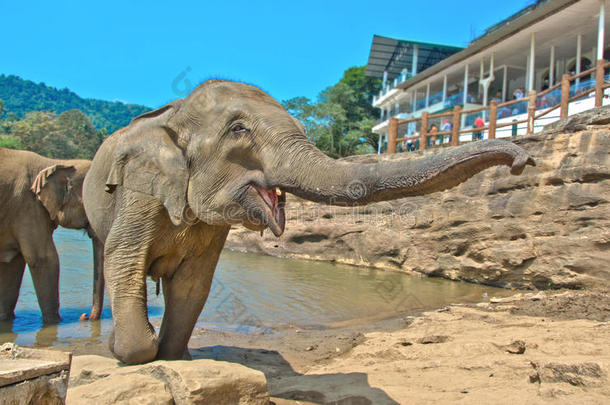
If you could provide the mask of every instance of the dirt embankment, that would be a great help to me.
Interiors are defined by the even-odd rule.
[[[537,162],[537,167],[527,167],[522,176],[511,176],[507,167],[495,167],[478,174],[463,184],[448,191],[352,209],[313,204],[288,196],[286,233],[278,239],[267,231],[263,237],[239,227],[230,232],[226,247],[240,251],[255,252],[276,256],[332,261],[429,275],[505,287],[526,288],[576,288],[607,284],[610,279],[610,163],[610,109],[602,108],[571,118],[535,136],[519,138],[514,141],[529,151]],[[443,151],[432,150],[394,155],[353,156],[351,160],[368,161],[400,159],[414,159]]]
[[[75,352],[67,403],[76,403],[85,398],[100,403],[114,403],[120,398],[125,403],[172,403],[189,397],[195,403],[206,403],[206,395],[219,394],[214,403],[225,404],[243,403],[348,405],[448,404],[457,402],[507,404],[523,403],[540,404],[606,404],[610,394],[610,296],[607,289],[581,291],[569,290],[520,294],[472,305],[453,305],[416,316],[393,319],[373,324],[322,330],[288,330],[271,334],[247,335],[196,329],[189,345],[194,362],[157,362],[142,366],[122,367],[114,360],[96,356],[80,356],[94,352],[110,357],[106,345],[80,347],[76,341],[72,347],[56,348]],[[235,386],[241,389],[241,398],[220,395]]]

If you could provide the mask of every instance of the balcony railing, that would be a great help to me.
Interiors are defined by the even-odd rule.
[[[532,89],[527,98],[518,99],[499,104],[496,100],[492,100],[489,106],[481,107],[462,111],[460,105],[455,105],[452,111],[431,115],[427,111],[423,111],[421,117],[402,120],[390,117],[388,125],[388,153],[396,153],[398,143],[407,142],[411,145],[418,145],[419,149],[424,149],[435,144],[438,139],[446,138],[448,142],[441,141],[440,145],[446,145],[457,146],[460,142],[459,135],[473,133],[473,140],[482,138],[483,131],[487,132],[489,139],[494,139],[497,129],[510,126],[514,129],[520,124],[526,124],[527,134],[533,134],[535,121],[558,109],[560,120],[567,117],[569,103],[587,97],[590,93],[595,93],[595,107],[600,107],[603,101],[604,91],[610,87],[610,75],[606,75],[605,71],[610,67],[610,62],[603,60],[598,60],[596,66],[579,74],[571,76],[564,74],[560,83],[538,93]],[[399,126],[408,125],[413,128],[417,127],[421,130],[418,135],[398,138]],[[440,126],[436,126],[436,130],[430,131],[428,126],[431,121],[441,121],[452,122],[447,126],[450,130],[438,131]],[[519,120],[515,119],[501,124],[497,124],[498,119],[527,113],[527,118]],[[478,116],[488,121],[477,127],[473,125]],[[456,95],[446,98],[445,102],[454,102],[453,97],[457,98],[461,94]],[[595,79],[581,80],[594,73]]]
[[[378,96],[373,96],[373,104],[379,99],[383,97],[385,95],[391,90],[411,77],[412,77],[410,73],[401,73],[400,75],[396,77],[393,81],[386,83],[386,84],[380,91]]]

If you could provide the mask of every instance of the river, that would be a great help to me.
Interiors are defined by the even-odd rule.
[[[416,276],[395,272],[321,262],[287,259],[235,252],[224,250],[220,258],[210,296],[196,326],[203,328],[242,333],[269,333],[275,330],[289,328],[324,328],[411,314],[428,309],[438,308],[451,303],[479,302],[485,297],[509,295],[509,291],[485,286]],[[92,285],[92,256],[90,240],[84,232],[60,228],[53,234],[61,261],[60,294],[62,322],[58,325],[43,326],[31,278],[26,268],[16,312],[16,319],[12,322],[0,322],[0,343],[7,342],[35,346],[67,345],[75,339],[105,340],[112,327],[112,318],[107,296],[101,322],[79,322],[78,317],[89,310]],[[148,280],[149,315],[154,326],[158,326],[163,313],[163,297],[155,295],[155,284]]]

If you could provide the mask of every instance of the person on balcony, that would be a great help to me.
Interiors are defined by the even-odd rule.
[[[474,127],[477,128],[481,128],[485,126],[485,122],[481,116],[478,116],[474,122]],[[474,131],[473,134],[472,140],[479,140],[483,139],[482,132],[483,131]]]
[[[438,126],[437,128],[436,124],[432,124],[428,132],[431,136],[427,139],[431,140],[429,142],[429,146],[438,145],[437,140]]]
[[[516,99],[522,99],[524,96],[524,90],[520,88],[517,88],[513,93],[513,98]]]
[[[442,127],[441,132],[451,132],[452,128],[452,126],[449,120],[450,119],[445,119],[443,124]],[[445,139],[449,139],[450,141],[450,135],[441,135],[440,138],[440,142],[441,144],[444,143]]]

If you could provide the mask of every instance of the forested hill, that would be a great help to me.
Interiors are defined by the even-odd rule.
[[[132,118],[151,109],[140,105],[83,98],[66,88],[61,90],[48,86],[43,83],[35,83],[29,80],[25,80],[17,76],[0,74],[0,100],[4,101],[4,115],[12,113],[23,119],[28,111],[46,111],[58,114],[73,109],[77,109],[85,113],[97,129],[105,129],[108,134],[128,124]]]

